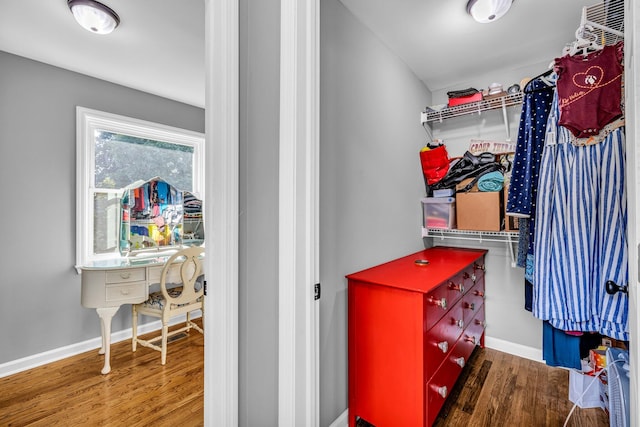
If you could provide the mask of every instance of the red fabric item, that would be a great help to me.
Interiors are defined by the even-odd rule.
[[[560,119],[558,124],[563,126],[570,130],[573,135],[579,138],[585,138],[599,133],[605,125],[622,116],[621,99],[623,44],[620,42],[612,46],[605,46],[602,50],[591,53],[586,57],[579,55],[572,56],[567,55],[557,59],[555,69],[558,75],[557,88],[560,111]]]
[[[449,169],[449,158],[445,145],[440,146],[426,151],[420,151],[420,159],[425,180],[428,185],[432,185],[438,182],[445,176]]]
[[[450,98],[448,102],[448,106],[450,107],[454,107],[455,106],[483,100],[483,96],[482,92],[478,92],[478,93],[471,95],[462,97],[454,98]]]

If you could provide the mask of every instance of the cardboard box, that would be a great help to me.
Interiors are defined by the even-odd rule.
[[[503,227],[504,207],[504,200],[503,191],[495,192],[475,192],[471,191],[466,193],[457,193],[456,198],[456,211],[457,225],[458,229],[482,231],[501,231]]]
[[[462,180],[460,183],[456,184],[456,192],[459,191],[465,187],[475,179],[476,178],[469,178]],[[477,181],[469,191],[475,192],[479,191],[478,187],[477,186]]]
[[[454,229],[456,226],[456,199],[453,197],[428,197],[422,199],[423,211],[423,223],[425,228],[431,228]]]
[[[504,231],[509,231],[511,232],[519,230],[519,224],[518,217],[506,215],[506,211],[508,199],[508,191],[509,187],[507,185],[504,189],[504,207],[505,211],[504,222],[505,222],[504,227]]]

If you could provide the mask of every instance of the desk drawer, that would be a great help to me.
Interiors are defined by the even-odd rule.
[[[112,303],[116,302],[121,303],[135,303],[144,301],[147,295],[146,290],[146,282],[138,282],[136,283],[132,283],[111,285],[107,285],[105,289],[105,301],[108,303]]]
[[[168,270],[166,279],[167,283],[181,283],[180,268],[182,264],[178,263],[174,263]],[[162,271],[164,267],[162,264],[158,266],[150,267],[149,270],[149,277],[148,284],[155,284],[160,283]],[[190,267],[187,271],[187,276],[194,270]]]
[[[112,283],[125,283],[143,281],[145,280],[145,268],[136,268],[132,269],[109,271],[106,272],[106,278],[105,283],[109,284]]]

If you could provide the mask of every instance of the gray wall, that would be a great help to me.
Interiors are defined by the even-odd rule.
[[[279,140],[279,86],[280,0],[240,0],[240,182],[239,301],[239,425],[249,427],[276,426],[278,409],[278,174]]]
[[[0,51],[0,182],[3,188],[0,214],[3,248],[0,260],[0,343],[0,364],[101,336],[96,310],[83,308],[80,303],[80,276],[75,273],[75,158],[76,144],[75,129],[77,105],[204,133],[204,110],[40,63]],[[117,331],[131,327],[129,310],[122,308],[113,319],[112,330]],[[102,365],[96,357],[96,368]]]
[[[422,215],[419,201],[425,192],[417,153],[427,140],[419,121],[419,112],[431,102],[431,94],[410,70],[336,0],[321,0],[320,245],[320,276],[323,288],[320,304],[320,420],[323,427],[335,420],[347,407],[347,335],[346,274],[422,249],[420,233]],[[3,296],[0,300],[0,342],[13,344],[0,346],[0,364],[100,336],[96,312],[80,306],[80,279],[73,269],[75,250],[75,105],[82,106],[204,132],[203,110],[0,52],[0,182],[4,183],[2,219],[5,247],[0,265]],[[239,416],[240,426],[272,426],[277,424],[277,320],[277,252],[279,57],[279,0],[241,1],[240,150]],[[499,287],[515,286],[504,303],[520,311],[519,284],[504,280]],[[123,308],[113,320],[113,331],[130,328],[130,312]],[[496,277],[504,277],[505,248],[495,248]],[[512,340],[531,345],[520,331]],[[8,327],[10,319],[20,320],[21,327]]]
[[[337,0],[322,0],[321,4],[320,101],[320,278],[322,285],[322,297],[320,301],[320,425],[326,427],[347,408],[347,286],[345,275],[376,264],[423,249],[420,198],[424,196],[424,186],[418,153],[426,141],[426,133],[420,125],[420,112],[431,100],[431,94],[402,61],[394,55]]]

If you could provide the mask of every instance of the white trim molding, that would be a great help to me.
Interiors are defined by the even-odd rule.
[[[485,336],[485,347],[513,355],[539,362],[544,363],[542,356],[542,350],[536,348],[523,345],[496,338]]]
[[[205,31],[206,59],[205,116],[206,138],[205,174],[207,202],[204,206],[204,215],[208,228],[207,249],[206,265],[208,288],[208,293],[205,299],[205,355],[204,426],[238,426],[238,267],[239,187],[239,0],[205,0]]]
[[[1,378],[41,366],[96,349],[102,348],[102,337],[100,336],[85,341],[54,349],[15,360],[6,363],[0,364],[0,378]],[[143,324],[138,326],[138,334],[143,335],[150,332],[162,330],[162,322],[159,320]],[[132,335],[132,329],[128,328],[111,334],[111,344],[131,339]],[[169,326],[180,324],[186,322],[186,315],[183,314],[169,320]],[[200,318],[202,314],[198,311],[192,315],[192,319]]]
[[[314,300],[314,286],[318,281],[318,247],[319,77],[319,0],[281,0],[280,124],[279,183],[279,320],[278,427],[319,426],[318,333],[318,301]]]
[[[640,121],[637,116],[640,111],[640,62],[639,58],[640,34],[640,3],[636,1],[625,1],[624,26],[624,49],[625,73],[624,80],[625,84],[626,156],[627,165],[626,172],[628,210],[627,215],[628,220],[629,278],[629,323],[630,393],[629,401],[630,413],[630,421],[629,425],[636,426],[640,425],[640,281],[640,217],[640,150],[637,142],[640,135]]]

